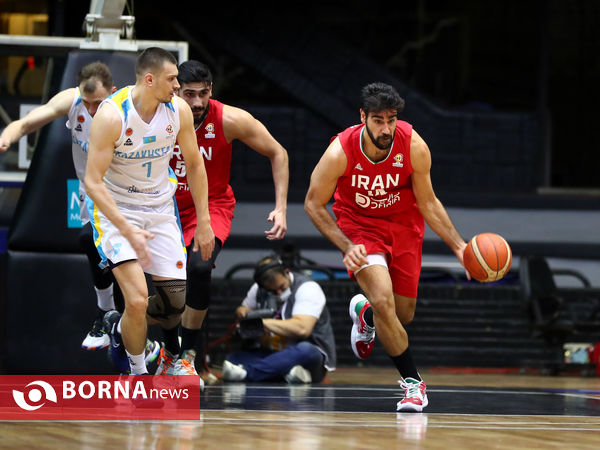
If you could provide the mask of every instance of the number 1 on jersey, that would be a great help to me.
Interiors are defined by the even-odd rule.
[[[149,161],[141,165],[144,167],[145,166],[149,167],[147,169],[147,177],[149,178],[151,174],[151,167],[152,163],[153,162]]]

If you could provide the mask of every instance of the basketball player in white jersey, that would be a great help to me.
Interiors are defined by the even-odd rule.
[[[121,319],[110,313],[104,319],[115,339],[121,335],[132,374],[147,374],[144,355],[147,327],[148,290],[144,272],[151,275],[161,302],[161,321],[166,347],[172,354],[179,354],[178,327],[185,304],[186,254],[173,196],[178,182],[168,165],[174,144],[178,142],[186,163],[189,184],[195,204],[198,221],[194,236],[194,251],[200,250],[203,259],[209,259],[215,243],[208,210],[207,180],[203,160],[198,149],[191,110],[185,101],[175,95],[179,87],[177,79],[177,61],[170,52],[154,46],[141,52],[136,64],[136,84],[122,89],[104,101],[92,122],[88,161],[85,177],[85,186],[89,197],[88,208],[98,251],[104,263],[112,270],[124,295],[125,309]]]
[[[90,332],[86,336],[82,344],[82,349],[91,350],[106,348],[109,344],[109,337],[103,328],[102,318],[106,312],[115,309],[113,294],[113,277],[110,271],[102,270],[98,267],[100,259],[93,242],[92,232],[85,204],[85,191],[83,183],[87,158],[89,135],[92,119],[102,101],[116,90],[110,70],[104,63],[94,62],[83,66],[78,75],[78,86],[61,91],[44,104],[34,109],[21,119],[11,122],[0,135],[0,153],[5,151],[22,137],[40,129],[51,121],[63,116],[68,115],[67,128],[71,130],[72,139],[72,153],[75,170],[80,183],[79,192],[82,230],[79,241],[89,260],[97,298],[98,312]]]

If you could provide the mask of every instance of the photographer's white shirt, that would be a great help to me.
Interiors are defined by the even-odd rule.
[[[295,300],[292,312],[292,316],[297,315],[310,315],[319,318],[326,302],[325,294],[319,285],[314,281],[308,281],[300,285],[296,293]],[[242,302],[242,305],[251,309],[257,309],[257,299],[258,286],[255,282],[248,291],[246,296]],[[291,289],[287,288],[279,297],[278,306],[278,311],[284,315],[286,303],[291,294]],[[289,274],[292,285],[294,280],[294,275],[290,272]],[[282,316],[281,319],[284,320],[291,318]]]

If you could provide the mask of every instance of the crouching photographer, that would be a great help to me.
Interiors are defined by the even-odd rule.
[[[301,273],[291,271],[278,257],[267,257],[260,260],[256,265],[253,284],[235,314],[238,322],[238,332],[245,345],[242,350],[227,355],[224,362],[222,377],[224,381],[279,381],[284,380],[290,383],[317,383],[323,380],[327,372],[335,369],[336,357],[334,336],[323,290],[318,284]]]

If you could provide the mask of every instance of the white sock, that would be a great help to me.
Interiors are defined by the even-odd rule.
[[[131,374],[135,375],[139,375],[148,373],[145,361],[145,351],[138,355],[132,355],[126,350],[127,355],[129,360],[131,370]]]
[[[108,288],[102,289],[94,288],[96,292],[97,296],[97,304],[100,309],[104,311],[107,311],[115,309],[114,299],[113,294],[113,283]]]
[[[121,318],[118,323],[117,326],[117,332],[122,335],[122,331],[121,324],[122,318]]]

